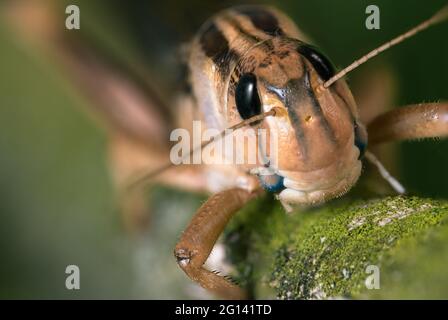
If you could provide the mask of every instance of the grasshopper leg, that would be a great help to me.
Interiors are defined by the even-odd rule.
[[[385,113],[377,117],[368,124],[367,128],[369,139],[369,144],[374,145],[390,141],[417,139],[433,137],[443,137],[448,136],[448,103],[425,103],[403,107]]]
[[[360,81],[354,81],[353,93],[358,104],[359,118],[363,124],[368,124],[375,118],[382,114],[390,111],[396,100],[396,90],[397,86],[395,76],[391,70],[385,66],[381,65],[374,65],[363,72],[360,76]],[[392,145],[378,145],[371,149],[381,160],[388,167],[395,167],[396,150]]]
[[[368,124],[367,128],[369,140],[369,144],[375,146],[385,142],[436,137],[444,137],[448,136],[448,103],[421,103],[423,104],[412,105],[392,110],[376,117]],[[375,154],[366,151],[366,158],[378,168],[380,173],[398,193],[404,193],[405,189],[401,185],[394,177],[390,175],[384,167],[374,155]]]
[[[242,289],[228,280],[226,278],[204,268],[204,264],[213,248],[219,236],[222,232],[232,216],[250,200],[257,196],[259,192],[250,192],[244,189],[234,188],[217,193],[213,195],[200,207],[181,237],[174,250],[174,254],[181,269],[193,280],[205,288],[221,297],[231,299],[243,299],[247,296]]]

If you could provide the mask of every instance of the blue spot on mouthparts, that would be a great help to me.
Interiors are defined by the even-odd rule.
[[[355,122],[354,128],[355,142],[355,146],[359,149],[360,153],[358,159],[361,159],[364,155],[365,152],[367,148],[367,141],[366,136],[363,135],[357,123]]]
[[[261,175],[259,176],[259,180],[262,185],[262,186],[266,191],[275,193],[281,191],[285,188],[283,183],[284,179],[282,176],[277,175],[273,174],[275,175]]]

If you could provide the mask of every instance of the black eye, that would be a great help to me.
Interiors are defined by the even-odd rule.
[[[314,68],[321,78],[325,81],[329,80],[335,73],[333,65],[327,57],[321,53],[314,47],[310,45],[303,44],[299,46],[298,51],[303,56],[312,64]]]
[[[359,150],[360,152],[359,158],[362,158],[366,150],[367,146],[367,135],[366,131],[364,127],[359,125],[356,121],[354,124],[355,145]]]
[[[258,95],[256,84],[256,79],[255,75],[250,73],[242,75],[236,87],[235,94],[235,100],[237,109],[240,115],[243,119],[247,119],[252,117],[261,113],[261,104],[260,99]]]

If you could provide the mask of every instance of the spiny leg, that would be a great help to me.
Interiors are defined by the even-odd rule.
[[[368,124],[367,128],[370,146],[390,141],[406,140],[436,137],[444,137],[448,136],[448,103],[425,103],[399,108],[385,113],[377,117]]]
[[[219,236],[222,232],[232,216],[250,200],[257,196],[260,192],[250,192],[243,189],[235,188],[216,193],[212,196],[200,207],[181,237],[175,248],[174,253],[179,265],[190,278],[212,292],[224,298],[233,299],[242,299],[246,297],[245,292],[240,288],[226,279],[226,278],[204,268],[203,266]]]

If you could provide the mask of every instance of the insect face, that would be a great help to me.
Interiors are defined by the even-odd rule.
[[[228,95],[228,118],[232,121],[240,121],[249,117],[275,108],[280,111],[276,116],[266,118],[256,126],[266,129],[269,138],[276,142],[277,152],[273,152],[268,148],[263,151],[269,159],[269,171],[283,178],[283,187],[278,197],[285,203],[313,203],[322,202],[346,192],[357,180],[361,171],[360,155],[366,146],[367,138],[364,127],[358,122],[356,107],[353,97],[344,80],[339,80],[330,89],[319,90],[319,86],[334,75],[333,67],[327,58],[311,46],[299,41],[284,37],[275,37],[252,48],[238,61],[230,80]],[[272,189],[268,179],[261,177],[261,182],[268,190]]]

